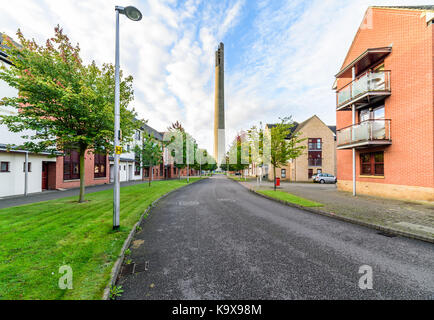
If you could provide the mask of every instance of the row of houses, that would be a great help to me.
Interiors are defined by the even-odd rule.
[[[77,152],[73,150],[60,150],[54,156],[48,153],[32,153],[27,150],[11,147],[11,145],[22,145],[25,141],[21,137],[25,135],[33,135],[31,131],[16,133],[9,131],[6,125],[0,123],[0,197],[12,196],[40,192],[46,190],[57,190],[80,187],[80,170],[85,169],[85,186],[111,183],[114,179],[114,160],[112,156],[105,154],[94,154],[90,152],[86,152],[84,168],[80,168],[79,157]],[[167,148],[163,148],[163,158],[160,164],[151,168],[140,168],[140,158],[134,153],[134,147],[142,143],[142,134],[152,134],[157,140],[162,141],[164,133],[158,131],[144,124],[135,134],[131,142],[124,146],[120,159],[119,167],[120,181],[148,180],[151,176],[154,180],[170,179],[179,176],[192,175],[196,175],[196,171],[192,168],[187,173],[187,168],[178,170],[173,164],[173,160]],[[16,90],[0,80],[0,97],[17,95]],[[2,44],[0,41],[0,64],[6,67],[11,67],[6,55],[2,50]],[[0,106],[0,115],[11,115],[17,112],[14,108],[6,106]]]
[[[303,155],[277,170],[277,176],[283,180],[300,181],[308,181],[312,175],[320,172],[333,174],[337,176],[339,190],[348,191],[354,194],[362,194],[401,199],[434,201],[434,6],[393,6],[389,7],[369,7],[350,47],[341,68],[337,74],[333,88],[336,92],[336,126],[327,126],[316,116],[296,125],[295,131],[300,131],[306,150]],[[263,173],[273,180],[273,169],[265,167]],[[250,175],[258,175],[258,169],[253,164],[249,169]]]
[[[331,126],[327,125],[316,115],[315,115],[300,123],[295,122],[291,130],[291,134],[298,133],[301,140],[300,145],[305,147],[303,153],[295,159],[290,160],[287,164],[276,169],[276,176],[284,181],[301,182],[310,181],[313,175],[320,173],[327,173],[336,175],[336,126]],[[246,174],[252,176],[260,176],[271,181],[274,181],[274,173],[272,165],[265,165],[261,168],[256,163],[252,163],[247,170]],[[264,130],[269,131],[276,124],[266,124]]]

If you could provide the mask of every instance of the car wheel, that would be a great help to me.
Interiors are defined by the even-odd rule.
[[[321,184],[324,184],[325,182],[322,178],[320,181]]]

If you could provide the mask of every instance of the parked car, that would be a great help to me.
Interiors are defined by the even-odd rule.
[[[325,173],[318,173],[313,180],[313,182],[324,183],[335,183],[337,182],[337,178],[333,175]]]
[[[236,172],[235,175],[236,176],[241,176],[241,173],[240,172]]]

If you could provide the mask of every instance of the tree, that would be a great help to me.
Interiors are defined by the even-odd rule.
[[[278,123],[270,128],[270,162],[273,166],[274,186],[274,192],[276,189],[276,168],[279,168],[287,163],[290,159],[294,159],[301,155],[305,147],[299,144],[306,139],[299,139],[300,132],[291,132],[291,130],[295,125],[290,117],[280,118],[281,122]]]
[[[142,145],[141,147],[137,145],[135,146],[134,150],[136,154],[140,155],[140,168],[149,168],[149,186],[151,186],[151,175],[153,178],[153,167],[161,163],[163,155],[163,147],[161,143],[151,134],[151,135],[144,133],[142,140]]]
[[[32,152],[50,151],[53,155],[59,150],[66,152],[72,149],[78,150],[80,158],[80,187],[79,202],[84,202],[85,186],[85,166],[84,161],[86,152],[102,152],[106,154],[113,150],[114,122],[114,65],[104,64],[100,70],[93,61],[90,65],[84,65],[79,55],[80,49],[78,45],[74,47],[58,25],[54,37],[47,40],[45,46],[40,46],[33,40],[26,40],[19,29],[17,33],[21,46],[16,46],[9,38],[5,37],[7,58],[14,64],[12,68],[0,67],[0,79],[19,91],[19,97],[4,97],[0,104],[14,107],[17,111],[17,115],[6,115],[1,117],[1,122],[6,124],[11,132],[20,132],[28,129],[35,133],[21,136],[28,141],[21,146]],[[132,76],[123,77],[121,72],[120,92],[121,118],[121,129],[126,141],[140,125],[140,121],[134,121],[136,113],[127,109],[128,104],[133,100]]]
[[[180,180],[180,169],[187,167],[188,171],[190,163],[194,165],[195,163],[195,151],[197,148],[197,144],[194,138],[190,134],[185,131],[180,122],[176,121],[168,129],[172,136],[169,144],[171,151],[171,156],[175,159],[174,164],[175,167],[178,168],[178,176]]]
[[[241,172],[244,177],[244,171],[249,165],[248,147],[249,147],[247,139],[246,140],[247,134],[244,132],[239,132],[236,136],[228,151],[229,159],[229,165],[228,167],[229,171],[236,171]]]
[[[247,131],[249,156],[249,163],[257,165],[261,170],[260,174],[257,178],[259,184],[262,180],[262,168],[266,162],[266,158],[270,156],[270,151],[268,147],[264,148],[264,131],[261,122],[259,127],[254,126]],[[269,148],[269,142],[268,145]]]

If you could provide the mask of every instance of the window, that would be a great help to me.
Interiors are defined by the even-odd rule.
[[[126,147],[126,151],[129,152],[130,152],[130,147],[129,143]]]
[[[28,162],[28,172],[31,172],[31,162]],[[25,161],[23,164],[23,172],[25,172]]]
[[[384,152],[377,152],[373,153],[364,153],[360,155],[361,167],[361,174],[364,175],[380,175],[380,176],[384,175]]]
[[[322,164],[322,139],[320,138],[309,138],[308,141],[308,166],[321,166]]]
[[[94,157],[94,178],[97,178],[106,177],[106,164],[107,156],[104,154],[95,154]]]
[[[136,130],[136,132],[135,136],[136,140],[140,140],[141,136],[141,132],[138,130]]]
[[[9,162],[1,162],[0,168],[0,172],[9,172]]]
[[[385,109],[384,104],[373,109],[364,109],[359,111],[359,121],[361,122],[366,121],[372,119],[385,119]]]
[[[64,180],[68,180],[79,179],[80,177],[80,167],[79,154],[77,151],[73,150],[67,150],[66,152],[65,150],[63,170],[64,176]]]
[[[140,156],[141,155],[137,154],[135,156],[135,169],[134,173],[136,176],[140,175],[141,168],[140,167]]]
[[[281,176],[282,178],[286,178],[286,169],[281,169]]]
[[[320,138],[309,138],[308,141],[308,148],[309,152],[310,150],[321,151],[322,149],[322,139]]]

